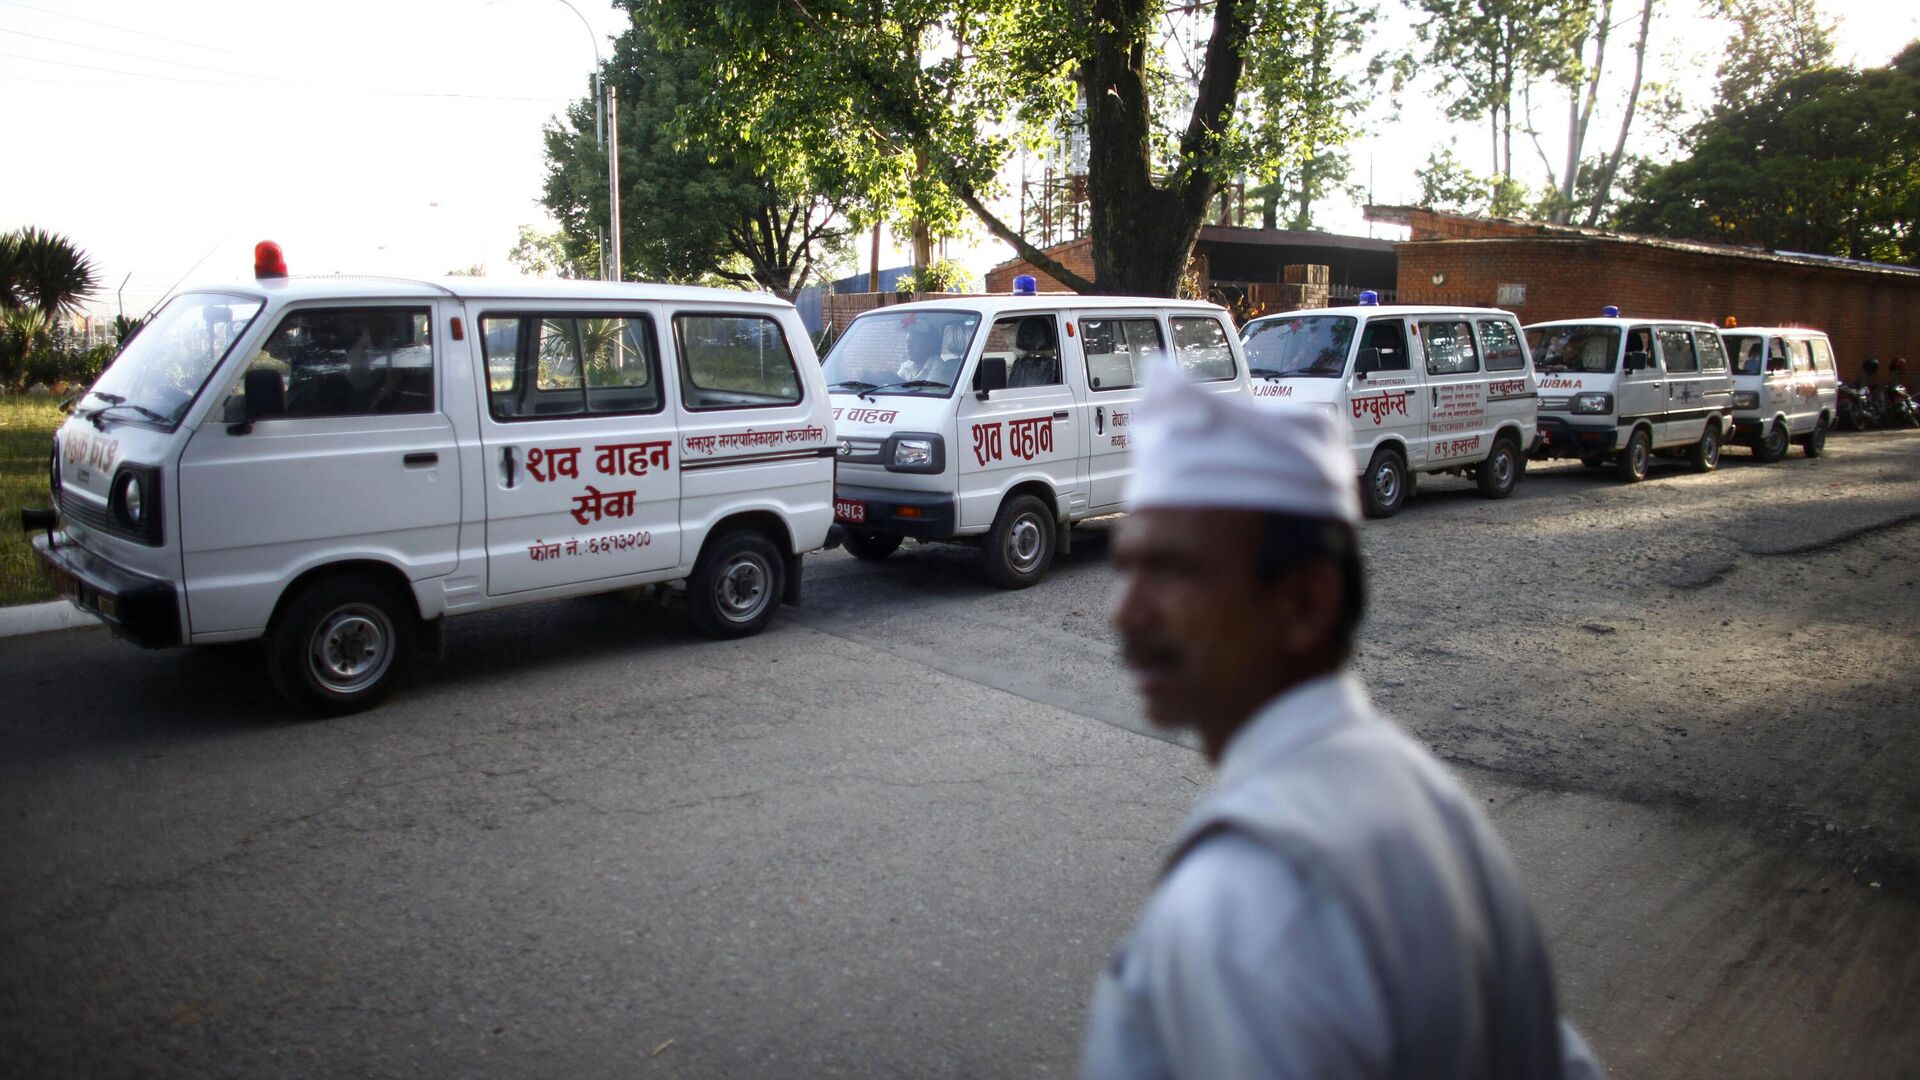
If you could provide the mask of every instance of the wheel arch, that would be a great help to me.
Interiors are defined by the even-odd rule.
[[[357,558],[324,563],[301,572],[281,590],[268,623],[269,634],[278,625],[291,599],[320,581],[355,574],[363,574],[380,582],[404,600],[417,621],[423,620],[422,608],[411,581],[399,567],[383,560],[368,558]]]
[[[795,554],[792,532],[783,516],[769,509],[752,509],[733,512],[718,519],[707,529],[695,561],[704,556],[716,541],[730,533],[744,529],[760,532],[776,544],[785,555]]]

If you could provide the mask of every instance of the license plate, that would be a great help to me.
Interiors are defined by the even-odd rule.
[[[866,509],[863,502],[851,500],[834,500],[834,516],[836,521],[848,523],[864,523],[866,519]]]

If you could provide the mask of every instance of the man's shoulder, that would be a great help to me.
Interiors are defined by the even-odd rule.
[[[1158,944],[1185,950],[1204,950],[1219,946],[1241,950],[1250,944],[1248,936],[1265,928],[1270,932],[1299,917],[1310,899],[1298,870],[1261,840],[1237,830],[1218,830],[1197,839],[1163,877],[1144,910],[1135,938],[1142,944]]]

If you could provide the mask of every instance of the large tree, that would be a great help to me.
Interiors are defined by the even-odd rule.
[[[650,21],[635,15],[631,28],[620,36],[602,75],[616,90],[620,162],[623,275],[674,281],[713,279],[783,291],[801,287],[822,255],[848,228],[846,213],[858,202],[830,147],[808,148],[786,138],[744,139],[729,118],[706,111],[717,103],[702,84],[713,59],[697,49],[662,44]],[[595,241],[608,218],[606,153],[599,144],[595,102],[576,102],[564,120],[545,131],[549,169],[543,202],[562,224],[568,263],[576,265],[596,260]]]
[[[0,236],[0,381],[10,384],[19,380],[25,358],[40,338],[52,330],[61,316],[71,314],[97,290],[97,276],[90,258],[63,235],[30,226]]]
[[[1343,147],[1357,132],[1357,118],[1370,103],[1366,94],[1389,66],[1385,55],[1363,62],[1360,56],[1378,17],[1377,9],[1352,0],[1285,0],[1263,6],[1256,34],[1248,41],[1242,100],[1243,123],[1251,134],[1248,146],[1264,228],[1277,228],[1285,208],[1287,228],[1304,229],[1312,227],[1314,205],[1347,179],[1351,168]]]
[[[1244,172],[1244,136],[1233,129],[1247,40],[1265,0],[1214,0],[1177,9],[1205,15],[1189,106],[1174,132],[1161,130],[1154,33],[1168,15],[1163,4],[1144,0],[656,0],[649,9],[685,41],[714,57],[708,92],[742,105],[736,117],[747,134],[794,130],[862,152],[871,178],[896,185],[904,175],[908,197],[929,213],[958,203],[1035,265],[1080,291],[1169,295],[1176,289],[1209,202],[1223,179]],[[1096,271],[1092,282],[1050,259],[989,207],[1001,169],[1019,140],[1057,132],[1078,98],[1083,98],[1088,155],[1087,193]]]
[[[1621,221],[1626,228],[1704,240],[1920,265],[1920,124],[1920,40],[1905,48],[1888,67],[1864,70],[1816,69],[1782,79],[1741,106],[1728,106],[1707,117],[1693,131],[1691,156],[1648,173],[1639,183]]]

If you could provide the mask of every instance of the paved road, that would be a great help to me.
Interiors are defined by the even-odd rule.
[[[1150,885],[1165,840],[1208,778],[1198,754],[1142,724],[1102,617],[1112,577],[1097,523],[1042,588],[1011,594],[985,587],[967,550],[913,545],[878,568],[836,553],[809,562],[809,602],[752,642],[709,645],[654,608],[615,597],[546,605],[453,623],[448,652],[374,714],[322,723],[285,718],[249,649],[143,654],[92,629],[0,643],[0,1069],[10,1074],[421,1075],[1017,1075],[1070,1073],[1092,976]],[[1735,455],[1712,477],[1670,468],[1630,489],[1573,465],[1536,468],[1511,502],[1483,503],[1463,481],[1430,482],[1403,516],[1363,530],[1376,588],[1360,666],[1386,705],[1463,772],[1514,849],[1549,927],[1570,1010],[1618,1076],[1912,1074],[1920,1058],[1917,892],[1920,650],[1912,599],[1920,515],[1920,435],[1836,438],[1829,459],[1756,466]]]

